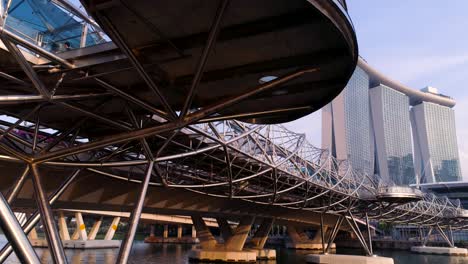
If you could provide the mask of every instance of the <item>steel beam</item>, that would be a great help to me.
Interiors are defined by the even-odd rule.
[[[19,44],[32,51],[52,61],[57,62],[69,69],[73,69],[74,65],[54,54],[38,46],[23,39],[15,34],[11,32],[7,29],[3,28],[3,39],[7,38],[8,39],[6,42],[10,41],[14,43]]]
[[[332,245],[339,231],[341,226],[344,219],[344,216],[340,215],[337,220],[337,221],[334,226],[331,233],[330,234],[325,252],[328,253],[331,248]]]
[[[24,170],[23,172],[14,184],[7,197],[7,201],[10,205],[16,198],[16,197],[23,186],[24,182],[25,182],[27,177],[29,173],[29,166],[27,165]]]
[[[128,46],[123,38],[115,27],[109,19],[104,15],[97,14],[98,18],[100,18],[101,23],[106,27],[107,31],[106,31],[112,38],[116,45],[120,48],[130,61],[148,86],[153,92],[157,97],[160,102],[171,119],[175,119],[177,116],[164,95],[148,73],[146,71],[133,52]]]
[[[0,226],[6,237],[10,243],[11,243],[16,254],[21,263],[39,264],[40,261],[29,241],[26,235],[23,231],[16,217],[10,208],[7,202],[3,196],[0,191]]]
[[[50,196],[49,203],[52,205],[63,193],[79,174],[80,170],[76,170],[75,172],[70,175],[54,193]],[[37,211],[33,213],[33,214],[24,225],[23,227],[24,229],[24,233],[29,234],[27,233],[31,232],[40,220],[40,215],[38,211]],[[12,246],[7,243],[2,249],[0,252],[0,263],[3,263],[8,257],[12,252],[13,250]]]
[[[45,87],[44,83],[41,81],[36,73],[33,68],[23,55],[22,53],[16,45],[5,38],[2,38],[3,42],[12,55],[16,60],[20,66],[32,82],[35,88],[39,93],[39,94],[48,99],[50,99],[51,95],[49,90]]]
[[[37,202],[39,210],[41,213],[41,217],[45,230],[46,236],[51,254],[54,263],[61,264],[65,264],[67,262],[61,239],[55,222],[53,213],[50,206],[44,187],[42,178],[38,170],[37,165],[31,165],[32,176],[34,188],[35,198]]]
[[[154,162],[150,161],[148,164],[146,174],[144,180],[141,185],[138,195],[138,199],[135,204],[135,206],[131,214],[129,223],[129,227],[126,235],[122,243],[116,263],[123,264],[128,263],[128,259],[130,254],[137,228],[141,215],[145,199],[152,173],[153,169]]]
[[[323,214],[325,213],[321,213],[320,216],[320,229],[321,239],[322,249],[322,253],[324,254],[326,253],[325,242],[325,235]]]
[[[222,0],[216,12],[215,18],[210,30],[207,41],[197,65],[195,74],[194,76],[184,104],[179,117],[185,116],[190,109],[194,95],[197,89],[204,71],[210,52],[215,43],[221,27],[222,20],[224,16],[226,10],[230,0]]]
[[[373,255],[372,238],[370,230],[371,230],[370,227],[369,218],[367,213],[366,211],[365,216],[367,229],[368,235],[369,250],[371,254],[372,255]]]
[[[44,154],[34,159],[34,163],[40,163],[92,150],[115,144],[142,138],[157,134],[182,128],[190,124],[197,122],[205,117],[259,93],[272,89],[280,85],[295,79],[305,74],[318,71],[317,67],[312,69],[300,70],[269,82],[250,89],[243,94],[231,97],[222,102],[216,103],[203,109],[188,115],[182,120],[177,120],[162,124],[157,126],[139,129],[124,133],[109,136],[105,138],[92,142],[86,143],[81,145]]]

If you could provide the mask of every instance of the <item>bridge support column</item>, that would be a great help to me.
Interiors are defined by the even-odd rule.
[[[168,238],[168,226],[166,223],[164,226],[163,234],[163,238],[166,239]]]
[[[159,243],[160,241],[155,235],[156,226],[153,224],[151,225],[150,226],[150,232],[149,236],[145,238],[144,242],[147,243]]]
[[[183,228],[182,230],[182,225],[179,224],[177,227],[177,238],[180,239],[182,238]]]
[[[415,246],[411,247],[411,251],[415,253],[430,254],[454,255],[467,256],[468,254],[468,249],[464,248],[459,248],[455,247],[453,239],[453,235],[451,231],[451,227],[449,226],[447,227],[448,231],[446,233],[438,223],[435,227],[430,227],[422,242],[422,246]],[[438,231],[440,235],[445,241],[450,247],[430,247],[426,246],[434,229]],[[420,235],[422,238],[422,230],[420,227]]]
[[[250,216],[246,216],[242,218],[241,219],[239,223],[239,224],[235,229],[232,236],[227,240],[225,244],[225,248],[228,250],[233,250],[238,251],[242,250],[247,239],[251,228],[255,219],[255,218]]]
[[[322,237],[320,228],[316,233],[313,238],[310,238],[302,228],[290,225],[287,225],[287,231],[288,235],[291,241],[286,243],[286,247],[291,249],[318,250],[323,250],[325,242],[322,243]],[[330,249],[336,248],[336,244],[332,243],[330,245]],[[327,227],[324,227],[325,235],[327,232]]]
[[[224,242],[226,243],[229,238],[233,235],[233,231],[227,220],[224,218],[216,218],[220,231],[222,237]]]
[[[37,232],[35,227],[33,227],[30,232],[28,236],[30,238],[28,239],[34,240],[38,240],[38,237]]]
[[[217,241],[216,240],[207,226],[205,222],[201,216],[192,216],[193,227],[194,226],[195,227],[197,236],[200,241],[200,245],[203,250],[210,250],[214,249],[217,245]]]
[[[63,212],[59,212],[59,219],[58,217],[59,230],[60,236],[62,240],[70,240],[70,236],[68,228],[65,217]]]
[[[369,235],[368,239],[370,240],[366,244],[366,240],[350,211],[348,211],[348,217],[345,215],[339,216],[331,231],[327,235],[325,231],[325,227],[323,224],[323,213],[321,216],[321,232],[317,232],[321,235],[323,243],[323,254],[313,254],[307,255],[306,259],[307,263],[338,263],[361,264],[394,264],[393,258],[381,257],[373,255],[369,221],[366,213],[366,219],[367,231]],[[367,256],[346,255],[328,254],[329,247],[335,238],[342,223],[344,218],[353,231],[365,250],[366,250]],[[328,246],[324,248],[326,243]],[[328,242],[324,241],[328,240]]]
[[[273,218],[265,218],[251,240],[249,244],[252,249],[252,250],[257,252],[257,259],[276,259],[276,250],[272,249],[264,249],[269,234],[272,229],[273,224],[274,220]]]
[[[76,239],[84,240],[84,241],[88,239],[86,228],[82,215],[82,213],[78,212],[79,213],[75,213],[76,229],[76,230],[78,233],[78,238]]]
[[[88,235],[88,239],[91,240],[95,240],[97,234],[99,230],[102,223],[103,217],[100,217],[93,225],[91,229],[89,234]]]
[[[114,217],[114,218],[105,236],[104,240],[112,240],[114,236],[115,232],[117,229],[118,225],[120,221],[120,217]]]
[[[189,258],[193,260],[214,261],[223,261],[230,262],[234,261],[241,262],[248,262],[256,260],[257,252],[249,250],[243,250],[245,243],[254,220],[254,217],[247,216],[242,218],[236,228],[232,231],[231,227],[227,228],[227,221],[223,220],[219,220],[220,226],[223,225],[225,228],[224,234],[225,238],[225,244],[218,244],[217,242],[204,221],[201,216],[192,216],[192,220],[197,232],[200,241],[201,249],[197,249],[190,251]],[[231,237],[228,232],[229,228],[232,232]]]
[[[192,225],[192,238],[195,238],[193,239],[197,238],[197,233],[196,229],[194,225]]]

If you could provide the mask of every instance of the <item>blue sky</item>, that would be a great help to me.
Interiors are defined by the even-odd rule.
[[[468,181],[468,87],[468,33],[468,0],[439,1],[433,0],[392,1],[384,0],[347,0],[349,13],[352,18],[357,34],[360,54],[374,67],[390,77],[417,89],[427,86],[437,87],[441,93],[451,96],[457,100],[457,104],[455,108],[457,125],[457,135],[464,178]],[[308,139],[316,146],[321,146],[320,135],[321,124],[320,113],[316,113],[285,125],[290,129],[307,134]]]

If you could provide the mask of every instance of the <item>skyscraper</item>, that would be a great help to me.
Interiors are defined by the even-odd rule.
[[[458,154],[453,106],[457,103],[452,98],[438,93],[437,89],[430,87],[420,90],[413,89],[389,78],[377,71],[360,58],[356,69],[344,90],[330,103],[323,108],[322,115],[322,147],[330,150],[333,156],[341,160],[348,160],[354,169],[372,174],[377,174],[383,179],[388,179],[399,185],[418,183],[462,180]]]
[[[454,110],[448,107],[428,102],[423,102],[412,107],[411,114],[413,128],[415,156],[415,167],[417,172],[420,176],[422,183],[426,182],[428,183],[450,181],[459,181],[462,179],[459,161],[456,133]]]
[[[384,85],[380,85],[369,90],[370,96],[372,119],[375,140],[376,158],[376,172],[380,175],[382,179],[389,179],[398,185],[408,185],[416,182],[413,163],[410,116],[409,105],[409,97],[402,93]]]
[[[373,142],[371,128],[369,102],[369,77],[363,69],[357,67],[346,87],[334,100],[323,108],[322,115],[322,143],[323,147],[329,150],[338,160],[348,160],[354,169],[372,174],[373,170],[374,157],[373,150]]]

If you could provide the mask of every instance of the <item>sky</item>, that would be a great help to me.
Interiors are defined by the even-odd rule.
[[[433,0],[413,0],[409,1],[399,0],[347,0],[349,13],[351,17],[356,31],[360,54],[370,65],[391,78],[399,81],[415,89],[431,86],[438,88],[439,92],[453,97],[457,102],[455,108],[459,152],[464,180],[468,182],[468,16],[466,12],[468,8],[468,0],[460,0],[441,1]],[[290,123],[285,124],[289,129],[306,134],[309,141],[316,146],[321,146],[321,119],[320,110],[310,115]]]

